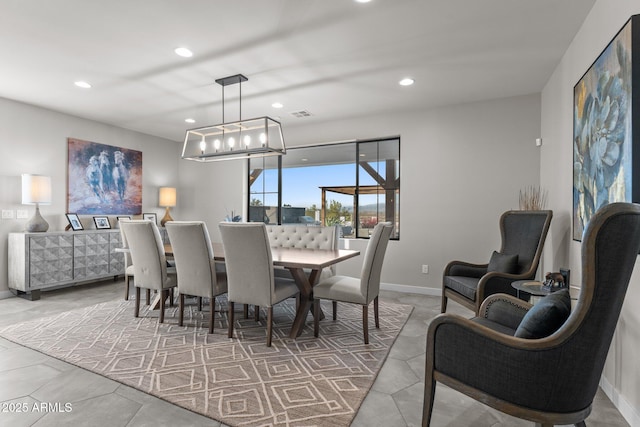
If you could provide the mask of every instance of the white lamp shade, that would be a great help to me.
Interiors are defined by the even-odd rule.
[[[51,178],[47,176],[26,174],[22,174],[22,204],[50,204],[52,200],[52,195]]]
[[[159,190],[159,206],[164,207],[175,207],[177,199],[176,188],[168,187],[161,187]]]

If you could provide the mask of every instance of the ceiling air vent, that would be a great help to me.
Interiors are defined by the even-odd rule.
[[[295,111],[290,113],[291,116],[298,118],[302,118],[309,117],[313,115],[312,113],[306,110],[298,110],[300,111]]]

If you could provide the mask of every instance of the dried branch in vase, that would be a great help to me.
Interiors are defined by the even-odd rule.
[[[525,190],[520,190],[519,199],[519,206],[521,210],[541,210],[545,208],[546,202],[547,192],[539,187],[531,186],[524,189]]]

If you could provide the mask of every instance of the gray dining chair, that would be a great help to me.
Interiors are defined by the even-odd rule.
[[[271,250],[266,228],[264,223],[221,223],[219,227],[224,248],[228,288],[228,334],[229,338],[233,338],[234,318],[234,303],[248,304],[256,306],[256,311],[261,307],[267,307],[267,346],[271,347],[272,339],[273,305],[295,295],[299,292],[297,285],[293,279],[281,277],[275,277]]]
[[[332,300],[333,308],[333,321],[337,316],[337,301],[362,305],[363,315],[363,325],[364,343],[369,344],[368,323],[368,311],[370,302],[374,301],[374,315],[375,327],[379,329],[378,297],[380,286],[381,271],[386,250],[393,228],[391,222],[383,222],[376,225],[366,248],[361,274],[359,278],[337,275],[322,280],[313,287],[314,309],[314,336],[319,337],[319,318],[320,314],[319,299],[325,299]]]
[[[135,317],[139,317],[140,293],[141,288],[158,291],[160,295],[160,309],[159,318],[160,324],[164,322],[165,301],[168,295],[168,290],[176,286],[176,267],[168,267],[164,250],[164,245],[158,229],[154,222],[145,220],[133,220],[120,223],[128,244],[134,268],[134,285],[136,289]]]
[[[216,297],[227,292],[226,273],[218,268],[214,258],[214,253],[207,227],[203,221],[173,221],[165,223],[172,249],[176,268],[179,297],[179,325],[183,327],[185,295],[195,296],[199,298],[199,307],[201,311],[201,298],[209,298],[210,313],[209,328],[209,333],[214,333],[215,311],[215,305]]]

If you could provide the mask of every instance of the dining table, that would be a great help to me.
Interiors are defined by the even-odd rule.
[[[294,339],[301,335],[306,319],[313,305],[313,287],[317,282],[323,269],[361,254],[359,250],[341,249],[334,250],[281,247],[271,247],[272,258],[274,267],[284,268],[289,270],[300,292],[300,300],[289,336]],[[221,262],[225,262],[225,253],[223,244],[219,242],[213,242],[214,260]],[[164,245],[165,254],[168,258],[174,254],[170,243]]]

